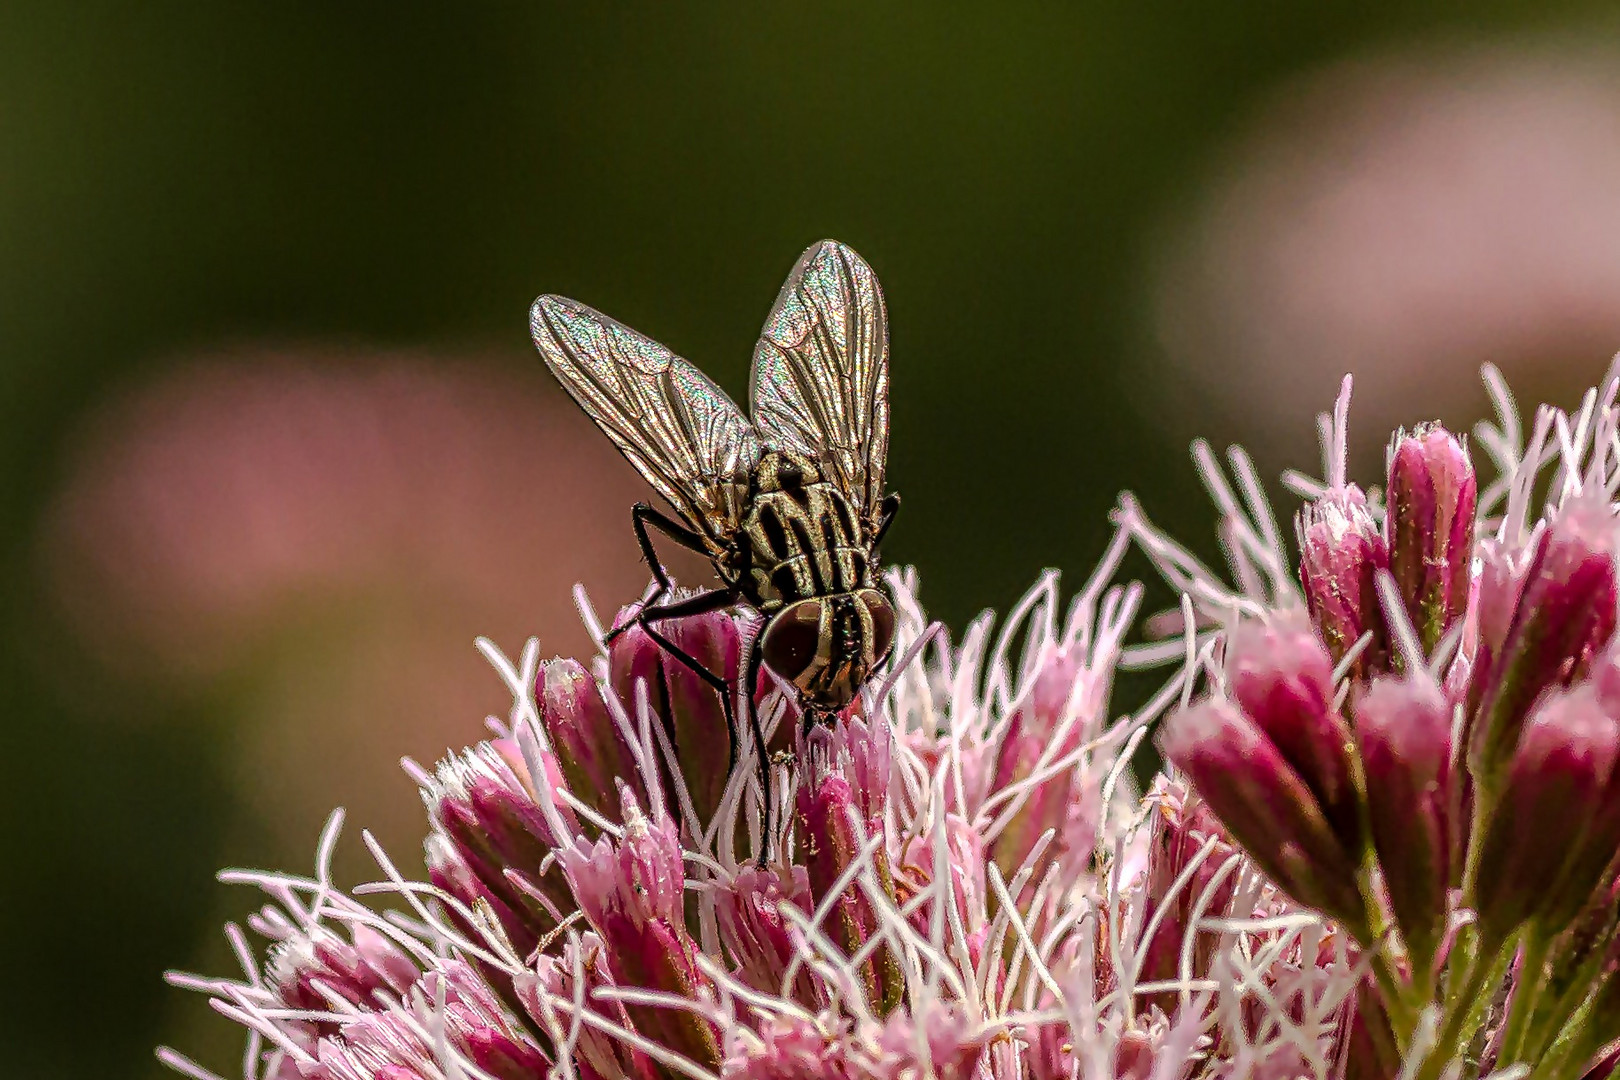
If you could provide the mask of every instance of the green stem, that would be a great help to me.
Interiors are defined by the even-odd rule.
[[[1413,1005],[1410,986],[1403,978],[1394,961],[1388,942],[1393,930],[1376,900],[1376,892],[1372,886],[1372,860],[1369,856],[1358,875],[1358,885],[1363,901],[1363,936],[1360,940],[1371,953],[1373,974],[1385,1007],[1398,1047],[1403,1053],[1409,1044],[1416,1022],[1416,1009]]]
[[[1475,780],[1471,827],[1467,834],[1464,871],[1462,881],[1462,902],[1464,907],[1477,911],[1477,883],[1482,840],[1489,822],[1490,810],[1494,801],[1491,788],[1482,777],[1476,776]]]
[[[1415,1015],[1407,998],[1408,989],[1394,968],[1388,950],[1380,948],[1374,957],[1372,969],[1386,1008],[1391,1027],[1396,1037],[1397,1047],[1404,1053],[1410,1044],[1416,1022]]]
[[[1469,938],[1462,967],[1448,981],[1445,993],[1445,1009],[1436,1041],[1415,1080],[1437,1080],[1458,1049],[1473,1035],[1483,1020],[1491,996],[1483,991],[1496,985],[1505,974],[1513,952],[1500,945],[1479,941],[1477,930],[1465,931]]]
[[[1523,1048],[1523,1060],[1539,1060],[1545,1057],[1582,1007],[1598,980],[1606,955],[1606,949],[1593,949],[1590,955],[1571,972],[1565,967],[1559,967],[1564,961],[1554,957],[1552,969],[1560,971],[1561,976],[1567,978],[1568,986],[1549,1001],[1544,989],[1541,995],[1541,1005],[1533,1022],[1534,1026]],[[1549,978],[1546,989],[1552,988],[1553,984]]]
[[[1502,1039],[1498,1063],[1504,1066],[1522,1061],[1525,1041],[1530,1032],[1537,1005],[1546,986],[1545,965],[1549,943],[1533,925],[1525,930],[1521,940],[1522,954],[1519,979],[1514,989],[1512,1003]]]

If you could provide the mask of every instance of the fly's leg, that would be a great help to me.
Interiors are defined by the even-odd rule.
[[[641,624],[651,639],[678,662],[690,670],[716,691],[721,701],[728,735],[728,778],[735,769],[738,759],[739,733],[732,696],[735,689],[720,675],[714,672],[677,645],[652,624],[665,618],[679,618],[710,612],[734,605],[738,599],[733,591],[721,589],[699,594],[669,605],[644,608],[633,622]],[[771,822],[769,765],[764,756],[764,746],[750,688],[757,681],[760,646],[752,643],[746,666],[750,673],[744,684],[744,698],[756,752],[761,755],[763,786],[766,802],[766,851],[769,851],[769,831]],[[674,732],[666,732],[674,744]]]
[[[700,554],[709,555],[710,551],[703,536],[646,503],[636,503],[632,509],[633,530],[644,561],[648,563],[657,586],[643,607],[643,617],[634,620],[645,624],[645,612],[656,608],[673,587],[653,544],[647,526],[652,525],[680,546]],[[610,643],[631,624],[627,623],[609,631],[604,638],[604,643]]]
[[[897,515],[900,505],[900,496],[896,493],[891,493],[882,500],[879,506],[879,519],[871,541],[871,547],[875,550],[881,543]]]
[[[673,586],[657,555],[647,528],[649,523],[681,546],[700,554],[712,554],[703,536],[643,502],[632,507],[633,528],[643,557],[651,569],[657,586],[633,620],[608,632],[604,640],[610,642],[631,625],[639,623],[658,646],[715,690],[720,697],[728,733],[728,777],[738,761],[738,729],[732,697],[733,689],[720,674],[716,674],[654,627],[655,622],[707,613],[735,605],[740,598],[734,589],[715,589],[669,604],[660,603]],[[765,810],[763,850],[759,860],[762,867],[769,856],[772,833],[772,807],[770,766],[753,696],[762,660],[761,634],[750,644],[743,694],[750,732],[759,761]]]
[[[671,604],[644,607],[625,627],[639,624],[659,647],[717,691],[721,699],[728,732],[728,774],[736,765],[738,733],[731,698],[732,690],[727,681],[674,643],[654,626],[653,622],[702,614],[732,606],[738,601],[732,590],[717,589],[690,597]],[[675,734],[668,731],[672,742]]]
[[[746,714],[749,731],[758,762],[764,808],[763,813],[761,849],[757,861],[758,866],[762,868],[769,862],[774,834],[774,805],[772,797],[771,765],[755,699],[755,693],[763,661],[763,627],[751,643],[744,674],[743,693],[743,707]]]

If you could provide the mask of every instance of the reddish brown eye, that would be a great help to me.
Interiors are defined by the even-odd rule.
[[[777,614],[765,629],[762,650],[764,662],[776,673],[791,682],[800,683],[816,664],[821,637],[823,603],[817,599],[808,599],[792,604]]]
[[[873,626],[872,655],[875,661],[880,663],[886,658],[893,645],[895,626],[895,615],[892,607],[886,597],[876,590],[866,589],[859,593],[860,599],[870,614]]]

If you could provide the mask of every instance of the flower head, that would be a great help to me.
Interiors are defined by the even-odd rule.
[[[383,876],[360,893],[389,893],[404,910],[380,913],[334,887],[326,870],[336,819],[313,878],[231,872],[273,901],[249,926],[269,942],[262,958],[241,930],[229,931],[246,968],[242,980],[174,976],[254,1032],[247,1073],[284,1080],[633,1080],[832,1077],[850,1080],[1195,1080],[1460,1076],[1480,1061],[1578,1076],[1620,1035],[1620,680],[1613,506],[1620,421],[1614,382],[1573,416],[1544,410],[1526,445],[1503,393],[1500,422],[1476,437],[1505,474],[1480,493],[1461,441],[1434,427],[1396,438],[1386,508],[1344,476],[1348,388],[1324,428],[1328,481],[1292,480],[1307,501],[1296,572],[1248,458],[1234,451],[1231,478],[1203,445],[1195,451],[1219,506],[1233,585],[1156,530],[1128,497],[1101,565],[1063,614],[1055,574],[1044,577],[1002,626],[981,618],[953,642],[923,616],[913,572],[888,574],[897,620],[893,660],[841,717],[807,726],[761,689],[769,761],[729,730],[726,692],[666,651],[670,642],[736,691],[746,624],[730,612],[660,621],[655,636],[625,614],[596,657],[542,663],[534,641],[515,660],[482,643],[514,702],[496,737],[413,773],[428,805],[428,882],[412,882],[373,844]],[[1183,594],[1175,639],[1127,647],[1142,589],[1112,581],[1134,540]],[[1162,689],[1126,717],[1109,711],[1114,669],[1179,660]],[[1134,752],[1157,721],[1170,771],[1137,788]],[[1547,514],[1531,520],[1530,493],[1551,488]],[[168,1050],[163,1059],[195,1077],[207,1072]]]

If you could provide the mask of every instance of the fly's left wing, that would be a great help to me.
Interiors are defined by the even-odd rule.
[[[883,497],[889,426],[887,318],[881,291],[872,269],[852,249],[828,239],[807,249],[790,274],[767,320],[755,351],[750,396],[754,425],[766,446],[800,452],[822,462],[865,520],[872,525]]]
[[[759,439],[739,408],[698,369],[663,346],[583,304],[561,297],[541,296],[531,308],[531,332],[537,348],[560,383],[646,479],[693,528],[708,539],[711,554],[718,554],[739,528],[752,469],[760,454]]]

